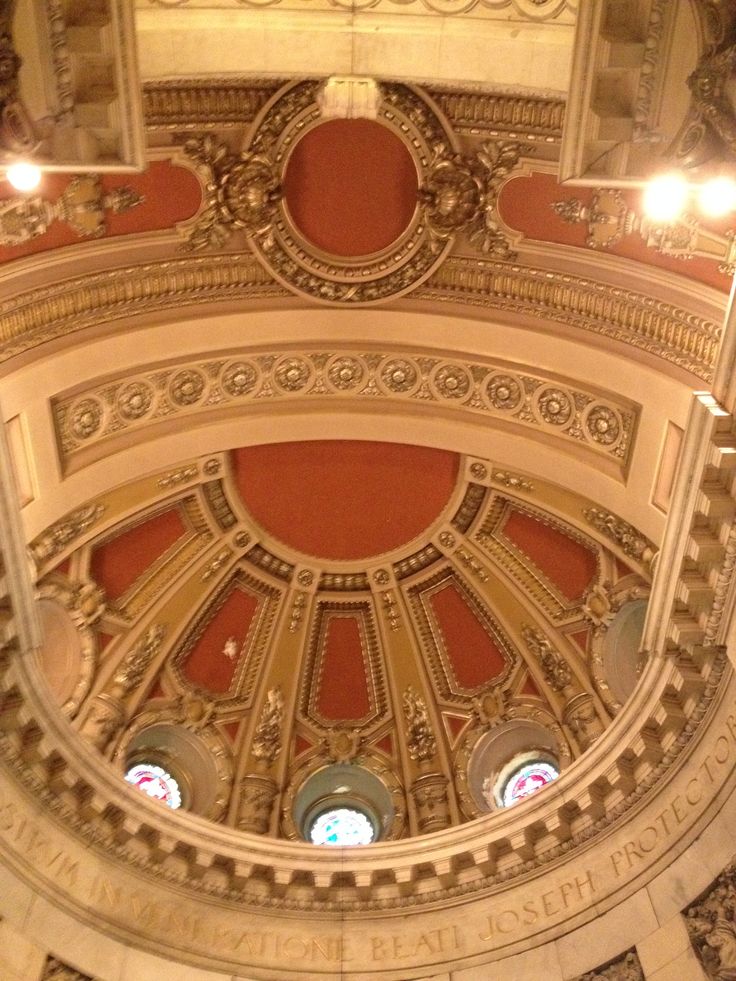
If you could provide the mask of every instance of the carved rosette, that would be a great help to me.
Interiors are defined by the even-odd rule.
[[[290,152],[299,138],[324,121],[319,104],[320,84],[313,80],[283,86],[265,106],[247,145],[239,155],[208,135],[188,141],[184,150],[199,166],[205,181],[206,203],[195,224],[187,230],[186,250],[221,248],[237,227],[243,229],[256,256],[275,279],[297,294],[331,305],[369,305],[391,300],[408,292],[428,278],[451,249],[456,232],[479,214],[481,188],[469,170],[451,163],[457,156],[456,140],[430,100],[408,85],[381,83],[377,119],[402,141],[413,158],[423,191],[424,207],[417,207],[410,223],[398,239],[370,257],[348,258],[324,254],[307,242],[293,223],[282,199],[281,187]],[[346,362],[333,366],[329,381],[337,391],[352,389],[362,381],[358,365]],[[425,212],[434,216],[431,222],[425,220]]]

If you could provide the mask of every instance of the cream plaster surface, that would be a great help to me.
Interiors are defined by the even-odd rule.
[[[110,929],[137,947],[212,969],[214,956],[225,978],[239,959],[253,962],[247,970],[254,978],[334,978],[340,962],[344,981],[402,981],[425,977],[438,958],[465,981],[482,977],[483,965],[492,962],[495,970],[511,957],[520,978],[532,980],[535,970],[569,979],[620,953],[622,945],[641,942],[673,917],[671,913],[659,919],[644,882],[657,869],[664,890],[668,866],[673,868],[670,886],[681,879],[672,858],[707,825],[715,829],[707,843],[715,868],[723,868],[734,854],[736,843],[719,822],[721,799],[733,794],[736,747],[736,684],[732,682],[708,725],[694,740],[687,769],[672,775],[662,787],[594,845],[533,874],[526,882],[514,880],[484,897],[469,898],[452,913],[419,906],[406,913],[315,918],[307,913],[268,915],[251,907],[245,912],[230,904],[182,894],[160,879],[147,878],[85,846],[50,821],[48,815],[8,784],[0,801],[0,844],[5,855],[50,896],[37,895],[24,916],[24,892],[16,904],[11,889],[0,890],[0,913],[36,943],[54,951],[72,952],[80,969],[110,981],[141,979],[124,966],[132,962],[125,946],[109,938]],[[419,841],[426,859],[440,860],[445,846],[460,836],[492,841],[491,829],[500,823],[527,823],[534,810],[548,806],[564,789],[568,772],[554,788],[510,812]],[[318,877],[342,859],[281,842],[253,838],[249,853],[252,861],[269,852],[278,870],[292,850],[299,863],[314,862]],[[215,834],[234,843],[243,837],[188,816],[166,815],[171,831]],[[118,783],[111,771],[90,759],[89,766],[98,771],[100,793],[117,795],[120,805],[134,792]],[[357,873],[398,848],[386,843],[350,856]],[[162,815],[154,802],[135,801],[142,820],[155,822]],[[580,761],[577,777],[590,780],[581,771],[603,763],[587,757]],[[701,884],[696,882],[683,902],[693,901]],[[274,960],[282,965],[274,975]]]
[[[658,972],[669,971],[682,967],[683,960],[687,961],[692,952],[690,941],[683,916],[678,913],[643,940],[637,946],[637,953],[646,978],[656,977]]]
[[[602,913],[589,923],[557,940],[556,945],[563,978],[574,978],[613,958],[622,951],[622,940],[627,948],[657,929],[659,925],[646,891],[642,889],[606,913]]]
[[[310,12],[273,7],[268,9],[186,9],[138,8],[137,27],[141,73],[144,79],[180,76],[243,74],[270,75],[277,64],[280,77],[304,75],[362,74],[382,78],[478,83],[527,91],[566,92],[570,71],[573,28],[570,24],[530,24],[505,22],[476,14],[449,17],[408,6],[348,12],[337,9],[322,9],[316,17]]]
[[[5,417],[22,416],[34,457],[29,463],[39,496],[23,510],[29,539],[77,504],[128,478],[131,472],[151,472],[201,454],[250,443],[319,438],[385,439],[388,430],[396,441],[449,448],[487,458],[502,467],[524,471],[533,458],[537,475],[581,492],[624,517],[655,541],[660,538],[665,518],[655,507],[632,503],[649,500],[655,477],[661,437],[669,420],[684,427],[691,398],[687,388],[650,367],[585,343],[585,338],[563,338],[496,323],[428,314],[362,311],[285,310],[248,313],[246,341],[243,315],[188,320],[176,325],[177,359],[278,349],[299,335],[299,350],[327,350],[339,339],[340,349],[421,352],[443,357],[462,330],[463,350],[452,355],[453,362],[480,357],[523,368],[533,350],[534,369],[589,386],[602,385],[637,404],[647,393],[626,481],[603,472],[595,460],[576,455],[576,447],[559,447],[575,459],[575,466],[561,466],[556,441],[540,442],[535,433],[522,427],[505,428],[491,420],[448,406],[383,403],[375,413],[365,402],[340,400],[339,408],[305,400],[277,406],[248,404],[248,429],[240,425],[240,417],[218,418],[217,413],[189,414],[187,430],[146,437],[144,429],[137,432],[135,446],[115,444],[116,456],[99,460],[61,479],[48,398],[95,383],[115,365],[116,373],[140,370],[140,334],[117,325],[115,333],[86,342],[83,360],[75,343],[16,371],[2,380],[2,409]],[[146,330],[147,365],[171,363],[171,324],[164,320]]]

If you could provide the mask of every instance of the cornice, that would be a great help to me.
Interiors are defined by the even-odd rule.
[[[430,300],[442,305],[451,303],[536,318],[573,327],[592,336],[614,339],[685,370],[706,381],[711,375],[719,342],[720,324],[680,307],[635,290],[609,285],[584,277],[511,262],[452,257],[412,294],[412,300]],[[153,313],[218,302],[270,301],[290,296],[285,288],[275,283],[250,252],[163,259],[64,279],[62,284],[41,286],[19,293],[0,305],[0,361],[4,361],[56,338],[71,336],[85,328]]]
[[[288,80],[225,77],[183,78],[149,81],[142,87],[145,121],[148,131],[162,129],[177,131],[196,129],[246,126],[254,121],[265,104]],[[475,136],[507,134],[531,143],[550,143],[556,145],[561,141],[565,102],[560,96],[490,90],[481,87],[429,85],[426,91],[456,130]]]

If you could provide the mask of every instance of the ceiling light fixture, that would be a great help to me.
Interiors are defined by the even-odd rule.
[[[11,165],[7,168],[6,175],[6,179],[17,191],[28,192],[36,189],[40,183],[42,174],[41,169],[36,165],[26,162],[19,162]]]
[[[718,217],[723,216],[736,209],[736,181],[725,177],[718,177],[707,182],[698,188],[698,199],[700,208],[705,215],[712,217]]]
[[[644,208],[648,218],[661,222],[672,222],[677,220],[684,211],[688,196],[688,185],[684,178],[676,174],[666,174],[651,180],[645,189],[643,200]]]

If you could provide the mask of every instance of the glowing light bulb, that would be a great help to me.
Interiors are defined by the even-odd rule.
[[[23,162],[13,164],[7,168],[6,177],[9,182],[16,190],[23,191],[30,191],[35,189],[39,185],[41,178],[41,169],[35,165]]]
[[[728,178],[720,177],[709,181],[700,187],[698,196],[699,204],[703,213],[712,217],[717,217],[725,215],[736,208],[736,182]]]
[[[683,212],[687,201],[688,193],[688,184],[683,178],[675,174],[669,174],[653,179],[646,187],[643,200],[644,208],[648,217],[653,220],[663,222],[672,222],[677,220]]]

